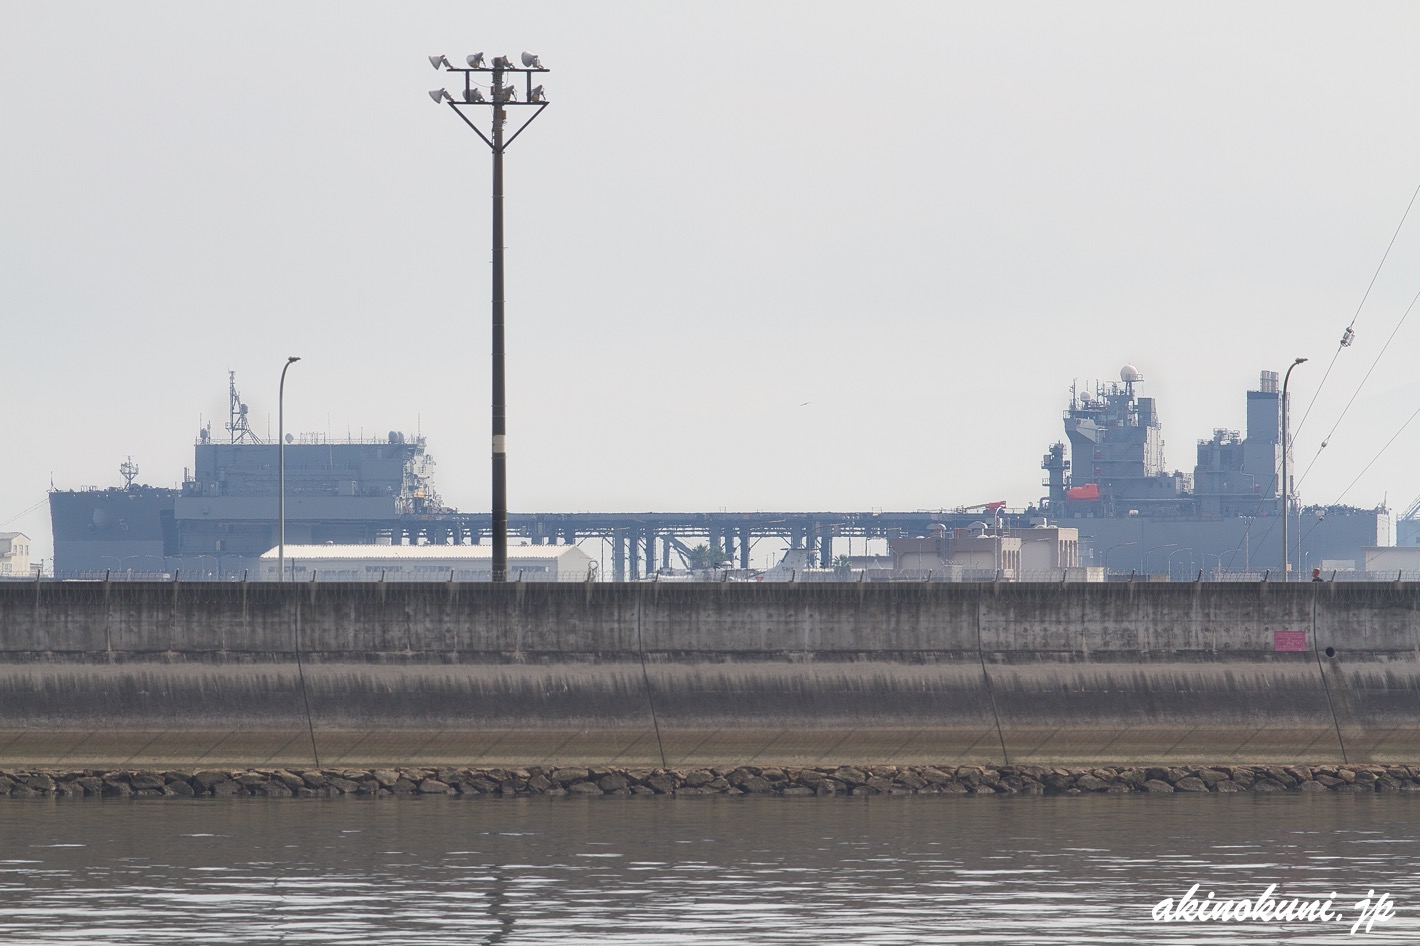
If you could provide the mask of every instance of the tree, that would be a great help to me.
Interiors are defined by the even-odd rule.
[[[693,570],[707,570],[723,566],[729,561],[729,557],[717,542],[713,547],[702,543],[691,550],[688,560],[688,567]]]

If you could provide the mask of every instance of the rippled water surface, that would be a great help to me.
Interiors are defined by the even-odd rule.
[[[979,943],[1311,943],[1420,942],[1419,799],[1393,796],[1233,796],[1169,797],[876,798],[374,799],[104,801],[0,800],[0,943],[316,943],[440,944]],[[1343,922],[1161,924],[1149,917],[1154,902],[1183,894],[1194,882],[1221,898],[1255,897],[1275,882],[1278,897],[1328,898],[1334,890]],[[1394,919],[1351,937],[1355,901],[1371,890],[1388,893],[1399,907]]]

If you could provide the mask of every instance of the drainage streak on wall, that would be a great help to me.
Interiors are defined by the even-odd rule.
[[[0,766],[310,765],[313,753],[296,660],[299,651],[317,749],[324,766],[451,763],[486,765],[579,764],[657,765],[934,763],[1135,764],[1158,762],[1415,762],[1420,742],[1420,588],[1407,584],[645,584],[165,583],[0,583]]]

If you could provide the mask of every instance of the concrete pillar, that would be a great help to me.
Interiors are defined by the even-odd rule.
[[[628,538],[629,580],[637,581],[641,578],[640,569],[641,562],[640,555],[641,530],[635,527],[628,529]]]
[[[645,557],[646,573],[648,577],[656,572],[656,535],[653,528],[648,527],[645,532]]]
[[[821,567],[827,568],[832,567],[833,551],[833,525],[824,525],[821,530],[820,539],[820,557]]]
[[[622,582],[626,580],[626,548],[627,536],[618,530],[612,533],[613,569],[613,581]]]
[[[740,528],[740,568],[746,570],[750,568],[751,531],[751,527],[747,525]]]

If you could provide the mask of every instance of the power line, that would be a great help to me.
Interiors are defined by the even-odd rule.
[[[1396,228],[1359,304],[1350,323],[1343,334],[1338,347],[1312,397],[1297,427],[1298,434],[1304,426],[1328,378],[1341,350],[1350,346],[1354,338],[1354,326],[1386,260],[1420,192],[1418,184]]]

